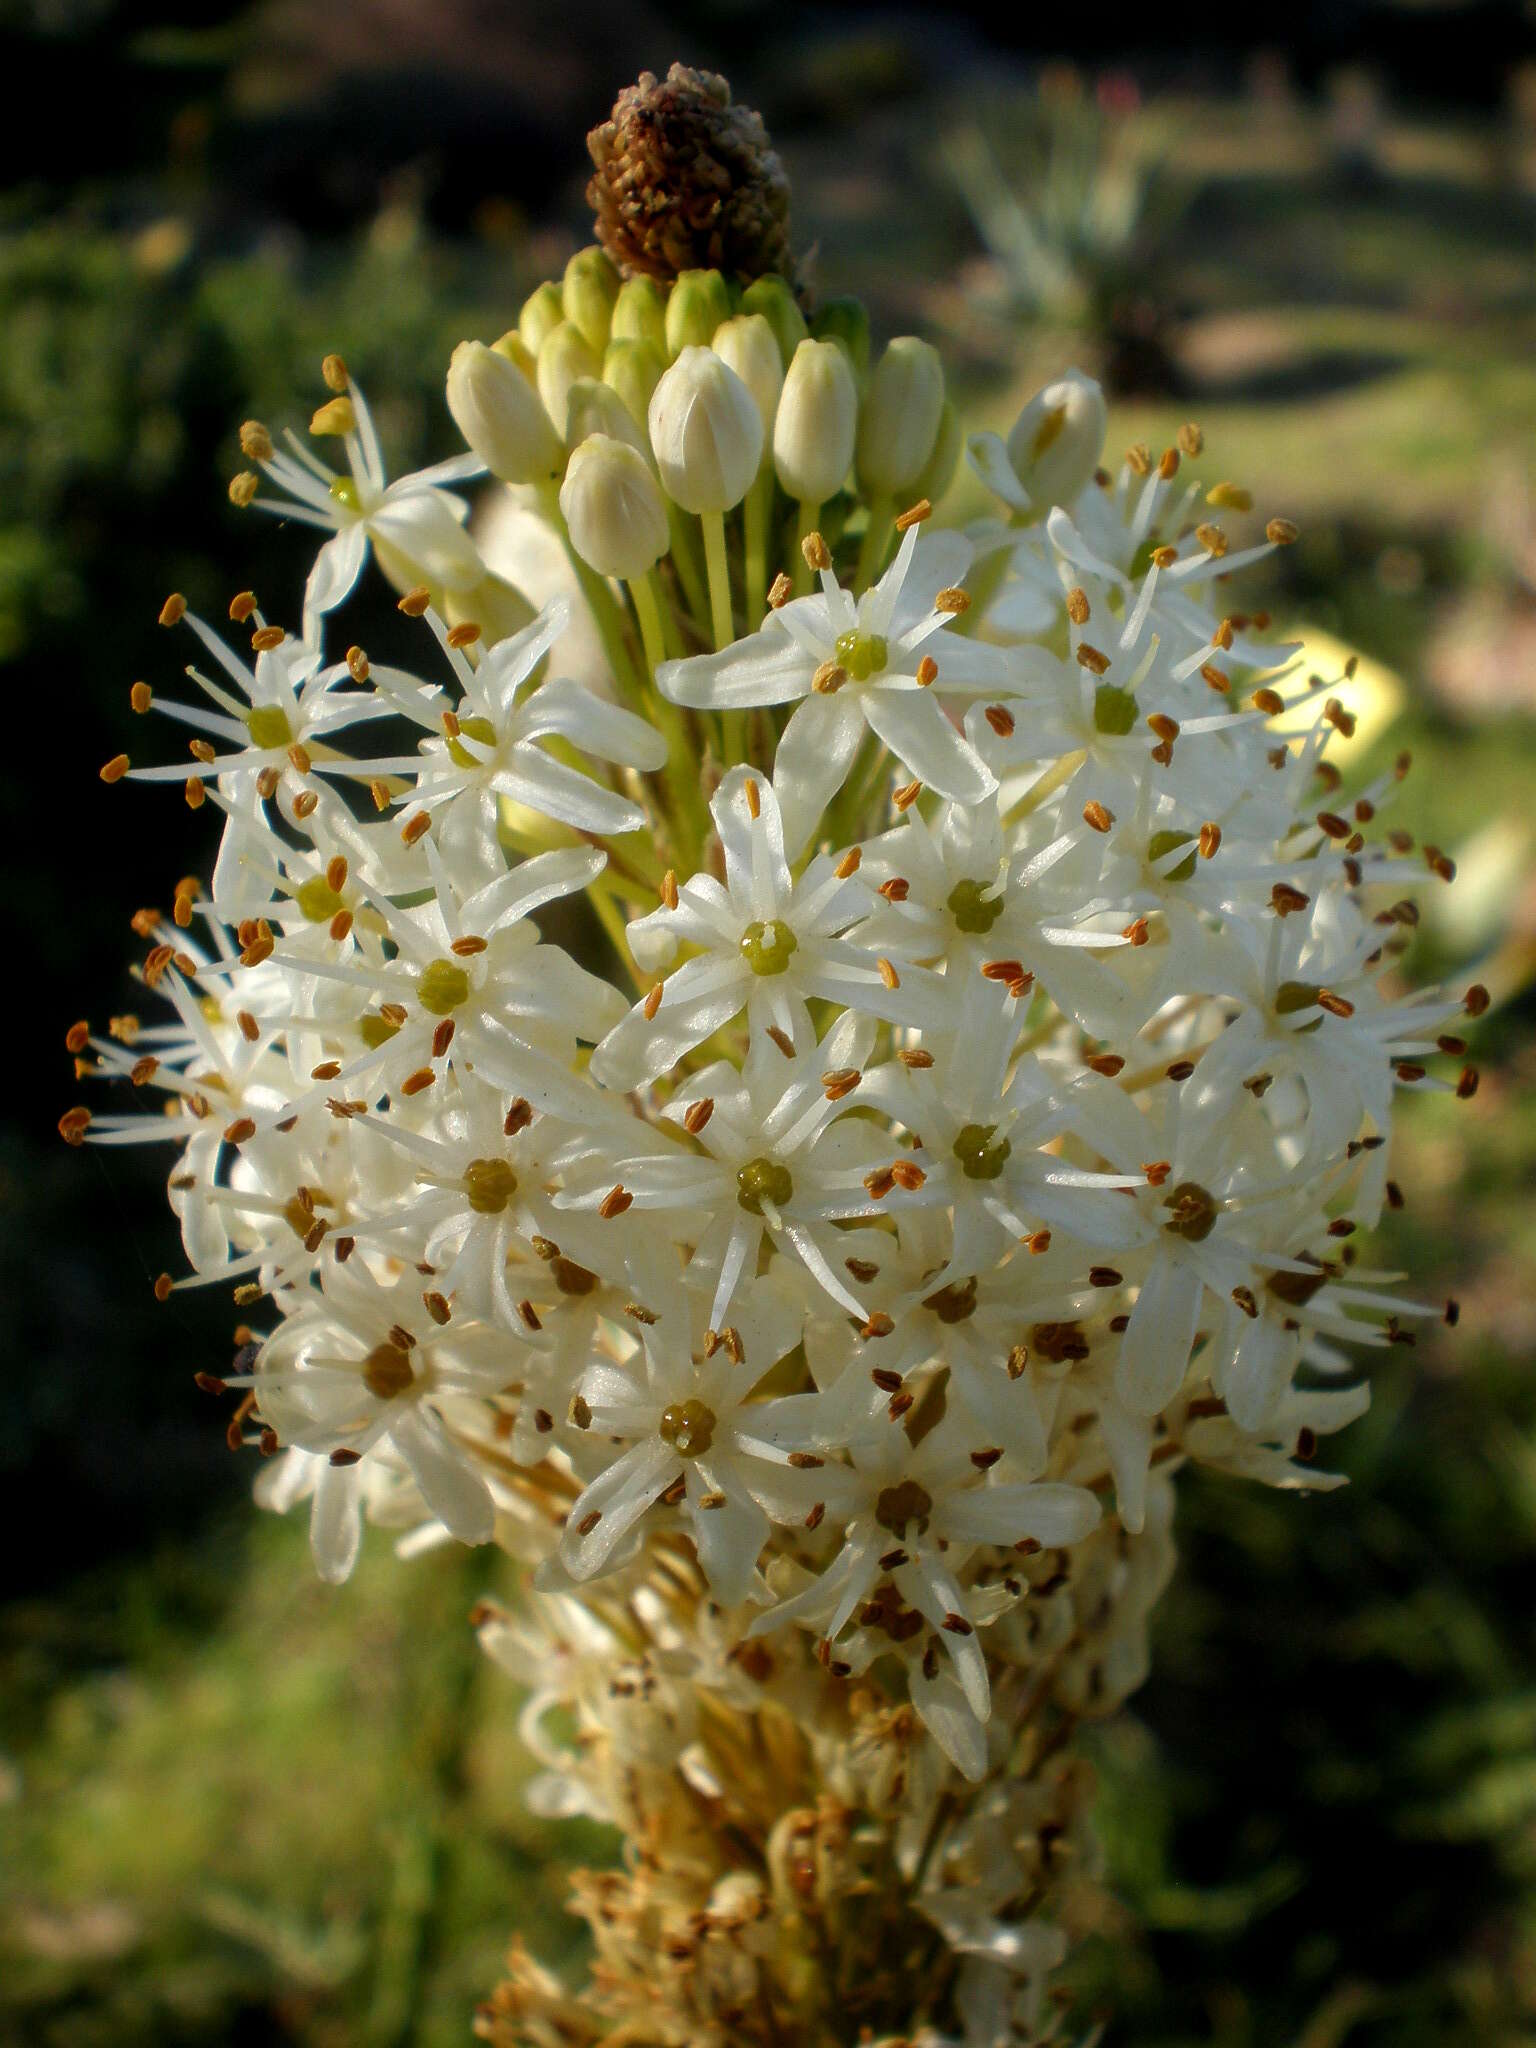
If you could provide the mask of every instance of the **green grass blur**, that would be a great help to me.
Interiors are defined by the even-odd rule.
[[[1457,1294],[1462,1322],[1374,1361],[1375,1408],[1341,1443],[1351,1488],[1308,1503],[1191,1476],[1184,1483],[1183,1570],[1159,1620],[1156,1674],[1129,1714],[1094,1738],[1114,1905],[1073,1968],[1084,2006],[1116,2014],[1110,2040],[1147,2048],[1511,2048],[1536,2039],[1536,1216],[1533,1212],[1536,706],[1536,179],[1517,109],[1490,123],[1397,112],[1351,80],[1320,103],[1266,81],[1132,111],[1179,201],[1113,247],[1072,303],[1022,311],[924,142],[944,106],[870,93],[870,112],[788,126],[781,139],[825,288],[864,291],[884,332],[914,324],[946,346],[976,421],[1004,425],[1028,389],[1072,359],[1117,377],[1112,448],[1201,421],[1208,474],[1238,478],[1304,530],[1256,601],[1363,654],[1395,678],[1396,722],[1361,739],[1367,771],[1414,751],[1394,820],[1457,858],[1462,878],[1420,927],[1419,970],[1490,982],[1497,1005],[1476,1029],[1477,1097],[1409,1103],[1395,1159],[1406,1200],[1385,1241],[1427,1294]],[[240,418],[303,422],[323,350],[338,347],[365,380],[401,467],[449,451],[440,380],[453,342],[507,327],[527,286],[575,244],[580,132],[539,207],[510,204],[437,228],[408,176],[343,232],[284,223],[240,187],[238,159],[194,147],[239,55],[173,43],[137,53],[177,147],[73,182],[18,181],[0,218],[0,652],[10,686],[6,783],[31,1084],[0,1149],[6,1355],[0,1383],[0,1479],[20,1513],[0,1603],[0,2041],[50,2048],[437,2048],[460,2042],[514,1927],[556,1964],[579,1955],[562,1869],[614,1851],[606,1835],[531,1818],[511,1687],[479,1659],[465,1617],[477,1596],[514,1592],[508,1562],[450,1548],[402,1565],[378,1531],[347,1588],[314,1582],[301,1528],[258,1514],[189,1380],[225,1352],[227,1305],[152,1311],[146,1278],[175,1253],[154,1163],[62,1156],[48,1129],[71,1094],[59,1038],[73,1016],[123,1001],[128,914],[196,860],[178,798],[99,790],[93,768],[125,742],[127,683],[172,673],[153,616],[172,586],[212,614],[246,584],[293,611],[303,545],[225,504]],[[823,54],[799,82],[804,107],[829,104]]]

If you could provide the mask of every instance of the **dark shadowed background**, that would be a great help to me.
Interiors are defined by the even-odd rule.
[[[464,1618],[478,1594],[511,1590],[496,1558],[447,1551],[401,1566],[378,1535],[346,1589],[312,1580],[302,1531],[262,1517],[190,1374],[227,1358],[235,1310],[213,1292],[154,1305],[152,1277],[180,1258],[158,1153],[64,1149],[53,1124],[76,1097],[63,1032],[131,1005],[129,916],[208,860],[213,836],[172,791],[103,787],[98,764],[130,743],[129,684],[171,682],[182,656],[154,622],[171,588],[214,617],[242,587],[292,622],[306,562],[302,541],[227,504],[241,418],[306,419],[326,349],[342,351],[379,411],[395,468],[451,452],[440,382],[453,343],[509,327],[525,293],[585,239],[583,135],[642,66],[709,63],[764,112],[794,181],[796,238],[824,289],[865,295],[880,334],[914,329],[939,342],[972,420],[1003,427],[1032,387],[1074,360],[1112,387],[1112,449],[1202,423],[1211,473],[1239,478],[1304,531],[1265,596],[1325,661],[1360,652],[1363,762],[1415,750],[1399,821],[1458,860],[1460,883],[1425,910],[1418,967],[1491,985],[1473,1102],[1415,1101],[1400,1138],[1389,1256],[1464,1305],[1460,1328],[1372,1358],[1376,1407],[1343,1445],[1352,1488],[1309,1503],[1188,1479],[1183,1574],[1160,1620],[1155,1679],[1097,1743],[1113,1910],[1074,1971],[1085,2009],[1102,2004],[1125,2048],[1503,2048],[1536,2039],[1536,1318],[1531,1017],[1536,956],[1536,66],[1528,5],[1322,5],[1263,12],[938,9],[469,0],[9,1],[0,15],[0,633],[11,958],[20,985],[0,1159],[0,1476],[13,1534],[0,1555],[0,2043],[405,2046],[460,2042],[514,1924],[550,1957],[576,1959],[561,1866],[614,1853],[602,1831],[548,1828],[523,1810],[511,1688],[480,1662]]]

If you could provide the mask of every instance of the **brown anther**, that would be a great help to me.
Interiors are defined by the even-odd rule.
[[[1222,827],[1214,821],[1206,821],[1201,825],[1198,837],[1198,852],[1200,857],[1208,860],[1214,857],[1222,842]]]
[[[1145,443],[1135,443],[1125,450],[1125,462],[1134,474],[1143,477],[1149,475],[1152,466],[1150,452]]]
[[[743,790],[749,816],[755,822],[761,815],[761,803],[759,787],[755,779],[749,776],[744,782]]]
[[[768,605],[774,609],[778,609],[788,602],[793,593],[793,583],[789,576],[781,571],[776,575],[767,595]]]
[[[1194,1062],[1187,1059],[1180,1059],[1170,1064],[1166,1070],[1167,1078],[1177,1083],[1189,1079],[1195,1070]]]
[[[276,625],[268,625],[257,628],[251,635],[251,644],[253,651],[258,652],[270,651],[282,645],[287,636],[284,628]]]
[[[70,1027],[65,1037],[66,1048],[72,1055],[84,1052],[89,1042],[90,1028],[88,1020],[79,1020]]]
[[[113,784],[121,780],[128,772],[130,765],[129,756],[125,753],[119,753],[103,765],[99,772],[100,780],[104,783]]]
[[[168,1300],[173,1291],[174,1283],[169,1273],[161,1272],[154,1280],[152,1291],[156,1301],[162,1304]]]
[[[257,1127],[254,1121],[248,1117],[242,1117],[230,1123],[224,1130],[222,1134],[224,1141],[237,1146],[245,1142],[254,1135]]]
[[[287,757],[294,770],[302,776],[310,773],[312,765],[311,757],[308,751],[301,743],[295,742],[287,750]]]
[[[1357,1226],[1354,1220],[1344,1217],[1331,1220],[1327,1227],[1327,1235],[1334,1238],[1346,1238],[1351,1236],[1355,1233]]]
[[[920,499],[896,516],[894,524],[897,531],[904,532],[911,527],[925,521],[931,516],[933,509],[931,502],[926,497]]]
[[[1164,481],[1169,481],[1177,474],[1180,463],[1180,458],[1177,449],[1170,447],[1163,452],[1157,465],[1159,477]]]
[[[714,1111],[714,1098],[704,1097],[690,1104],[682,1119],[685,1130],[696,1137],[706,1127]]]
[[[429,812],[422,810],[414,813],[401,827],[400,836],[402,843],[409,847],[414,845],[431,829],[431,817]]]
[[[987,723],[992,731],[1001,738],[1011,737],[1015,730],[1015,720],[1013,715],[1003,704],[993,704],[985,707],[984,714]]]
[[[942,1625],[947,1632],[962,1636],[971,1636],[974,1632],[973,1625],[961,1614],[954,1612],[946,1612]]]
[[[398,600],[397,609],[412,618],[421,618],[430,607],[432,599],[430,590],[425,585],[416,585],[409,590]]]
[[[275,949],[275,943],[271,935],[257,937],[243,948],[239,956],[242,966],[249,968],[260,965],[271,956]]]
[[[1027,1248],[1032,1255],[1042,1255],[1049,1249],[1053,1236],[1049,1229],[1041,1229],[1030,1235],[1025,1241]]]
[[[1265,528],[1266,538],[1271,542],[1279,546],[1287,546],[1295,543],[1299,536],[1299,528],[1293,521],[1282,517],[1275,517],[1268,521]]]
[[[235,1287],[232,1291],[232,1298],[237,1306],[250,1306],[262,1298],[263,1290],[259,1283],[249,1282]]]
[[[1246,1286],[1241,1284],[1232,1288],[1230,1297],[1241,1312],[1251,1319],[1256,1319],[1259,1313],[1258,1302],[1252,1290]]]
[[[939,671],[937,661],[930,655],[925,654],[919,661],[915,674],[918,685],[924,688],[930,687],[938,677]]]
[[[385,1022],[398,1028],[407,1021],[408,1012],[403,1005],[393,1002],[385,1002],[380,1005],[379,1014]]]
[[[881,1392],[892,1393],[901,1390],[903,1383],[903,1376],[899,1372],[885,1368],[872,1368],[870,1376],[872,1381]]]
[[[1090,828],[1100,833],[1109,833],[1115,822],[1114,815],[1099,800],[1091,800],[1083,808],[1082,816]]]
[[[175,625],[184,617],[187,608],[186,599],[182,594],[173,592],[165,601],[158,615],[158,622],[161,626],[168,627]]]
[[[835,694],[848,679],[848,671],[835,660],[829,659],[820,664],[813,673],[812,690],[819,694]]]
[[[653,1021],[662,1003],[665,990],[665,982],[657,982],[647,993],[642,1002],[642,1012],[647,1021]]]
[[[450,1047],[455,1031],[455,1020],[451,1017],[441,1019],[434,1029],[432,1040],[432,1058],[437,1059],[444,1057]]]
[[[1467,1043],[1465,1039],[1451,1034],[1439,1034],[1436,1041],[1438,1049],[1449,1056],[1460,1056],[1466,1053]]]
[[[92,1115],[89,1109],[82,1106],[76,1106],[65,1112],[58,1120],[57,1127],[60,1135],[68,1145],[77,1146],[81,1144],[92,1120]]]
[[[835,867],[834,872],[838,879],[848,879],[857,871],[861,863],[861,849],[856,846],[849,849],[842,857]]]
[[[999,981],[1011,984],[1024,976],[1024,970],[1021,962],[1015,959],[1000,959],[982,963],[980,970],[982,977],[992,981]]]
[[[339,354],[329,353],[322,360],[321,371],[322,377],[327,386],[333,393],[342,394],[349,389],[349,378],[346,364]]]
[[[887,990],[894,991],[900,987],[899,973],[889,959],[878,955],[875,964],[881,980]]]
[[[1470,986],[1465,994],[1462,1007],[1467,1015],[1474,1018],[1481,1017],[1488,1010],[1490,1003],[1489,992],[1484,985],[1478,983]]]
[[[1171,569],[1179,560],[1178,549],[1174,546],[1165,544],[1151,549],[1150,562],[1159,570]]]
[[[1123,1070],[1125,1063],[1123,1057],[1112,1054],[1097,1054],[1085,1057],[1084,1065],[1099,1075],[1113,1079]]]
[[[340,1062],[332,1059],[321,1062],[311,1070],[311,1079],[319,1081],[327,1081],[335,1079],[339,1074],[341,1070]]]
[[[435,1085],[436,1076],[431,1068],[420,1068],[409,1075],[400,1083],[400,1091],[403,1096],[412,1097]]]
[[[1275,883],[1270,893],[1270,902],[1277,915],[1282,918],[1305,909],[1310,901],[1310,897],[1288,883]]]
[[[1179,428],[1176,435],[1177,444],[1184,455],[1190,458],[1196,458],[1203,452],[1204,442],[1203,432],[1197,423],[1189,422]]]
[[[857,1088],[862,1077],[860,1069],[850,1067],[825,1071],[821,1077],[823,1091],[827,1100],[835,1102],[843,1099]]]
[[[1227,673],[1214,663],[1204,663],[1199,672],[1209,688],[1220,694],[1230,693],[1231,681]]]
[[[933,606],[934,610],[943,614],[955,616],[961,615],[968,611],[972,602],[971,597],[962,588],[952,586],[939,590],[934,597]]]
[[[860,1329],[859,1335],[866,1340],[878,1340],[890,1335],[895,1327],[892,1318],[884,1312],[879,1310],[872,1312]]]
[[[533,1112],[531,1105],[525,1098],[515,1097],[508,1110],[503,1125],[504,1135],[508,1137],[516,1136],[532,1122]]]
[[[907,1192],[915,1192],[925,1184],[926,1173],[912,1160],[899,1160],[891,1164],[890,1172],[896,1185]]]
[[[786,1059],[793,1059],[795,1055],[794,1043],[789,1034],[776,1025],[768,1025],[766,1029],[766,1034]]]
[[[525,1298],[519,1301],[517,1305],[519,1315],[525,1326],[531,1331],[536,1332],[542,1329],[543,1325],[531,1301]]]
[[[1319,988],[1316,999],[1319,1006],[1336,1017],[1347,1018],[1354,1014],[1355,1006],[1351,1001],[1326,988]]]
[[[1147,724],[1159,741],[1163,742],[1171,749],[1172,743],[1179,737],[1180,727],[1178,722],[1167,714],[1156,712],[1148,715]]]
[[[1396,1077],[1404,1083],[1416,1083],[1426,1078],[1427,1069],[1420,1063],[1403,1059],[1393,1061]]]
[[[889,1194],[895,1185],[894,1176],[890,1168],[876,1168],[863,1176],[862,1184],[872,1200],[881,1201]]]
[[[208,741],[199,738],[189,741],[189,750],[195,759],[206,766],[214,763],[216,759],[215,749]]]
[[[1228,481],[1223,481],[1212,487],[1206,494],[1206,503],[1214,508],[1248,513],[1252,508],[1252,495],[1247,489]]]
[[[801,541],[801,553],[808,568],[817,573],[828,571],[832,566],[832,555],[825,539],[819,530],[813,530]]]
[[[242,453],[250,460],[261,462],[270,460],[274,452],[273,445],[269,432],[260,421],[248,420],[241,425],[238,438]]]
[[[257,793],[262,801],[269,801],[276,795],[281,779],[280,771],[274,766],[268,765],[259,772],[256,782]]]
[[[1110,658],[1088,642],[1080,642],[1075,651],[1075,658],[1080,666],[1096,675],[1103,675],[1111,665]]]
[[[624,1213],[632,1205],[633,1197],[621,1184],[616,1184],[603,1199],[598,1209],[598,1214],[605,1220],[610,1220]]]
[[[1121,1285],[1124,1277],[1119,1270],[1106,1265],[1096,1265],[1090,1268],[1088,1276],[1090,1285],[1099,1288],[1111,1288]]]
[[[920,1048],[908,1048],[898,1050],[897,1059],[910,1070],[923,1070],[931,1068],[934,1064],[934,1057],[932,1053]]]
[[[1274,689],[1263,687],[1254,691],[1250,700],[1253,707],[1270,718],[1283,714],[1285,707],[1284,699]]]
[[[897,812],[904,814],[916,801],[922,790],[922,781],[914,779],[911,783],[899,786],[893,791],[892,798],[893,805]]]
[[[474,645],[482,638],[482,627],[475,621],[462,621],[449,629],[445,637],[449,647],[458,650]]]
[[[1146,1177],[1149,1186],[1157,1188],[1165,1184],[1171,1171],[1171,1162],[1165,1160],[1143,1163],[1142,1170]]]
[[[1479,1072],[1475,1067],[1467,1066],[1462,1071],[1457,1081],[1456,1094],[1459,1100],[1467,1100],[1476,1094],[1479,1083]]]
[[[1214,523],[1206,522],[1196,526],[1195,535],[1202,548],[1217,559],[1224,557],[1228,550],[1228,541],[1223,529]]]
[[[1345,739],[1354,737],[1357,725],[1356,717],[1337,698],[1329,698],[1324,705],[1324,717]]]

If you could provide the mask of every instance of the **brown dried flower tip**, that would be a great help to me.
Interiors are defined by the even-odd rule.
[[[746,281],[775,272],[796,283],[788,232],[789,184],[759,114],[731,101],[729,83],[719,75],[674,63],[664,82],[648,71],[619,94],[609,118],[588,135],[588,149],[596,169],[587,189],[599,240],[626,276],[643,273],[668,284],[686,268],[715,268]]]

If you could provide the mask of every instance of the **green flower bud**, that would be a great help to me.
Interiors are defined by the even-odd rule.
[[[839,296],[824,301],[812,318],[811,333],[817,339],[834,341],[844,348],[857,378],[862,383],[868,373],[870,360],[870,329],[867,311],[861,301],[852,296]]]
[[[783,277],[769,274],[756,278],[743,291],[740,310],[745,314],[759,314],[768,320],[777,340],[783,367],[787,368],[800,342],[807,338],[809,331],[804,317],[789,285]]]
[[[774,332],[763,315],[737,314],[718,327],[711,346],[751,391],[763,422],[765,438],[771,435],[784,378],[784,369]]]
[[[600,361],[574,324],[563,320],[547,334],[538,352],[537,377],[539,394],[557,431],[563,435],[567,419],[570,389],[578,378],[599,376]]]
[[[643,576],[669,547],[669,531],[665,505],[647,460],[631,445],[602,433],[592,433],[573,449],[560,493],[560,506],[577,554],[601,575],[629,579]]]
[[[764,441],[762,420],[750,390],[722,359],[704,346],[686,346],[656,384],[648,411],[649,436],[665,491],[685,510],[700,514],[726,511],[741,501],[757,474]]]
[[[575,325],[594,352],[600,355],[609,338],[612,310],[620,288],[619,274],[606,253],[597,245],[591,245],[573,254],[566,267],[561,297],[564,317]]]
[[[551,281],[546,281],[535,289],[524,303],[518,317],[518,332],[526,348],[536,358],[546,336],[565,318],[561,288]]]
[[[626,443],[643,456],[650,455],[643,429],[636,424],[620,396],[604,381],[585,377],[576,379],[569,389],[565,443],[571,451],[591,435],[598,434]]]
[[[661,346],[651,341],[632,338],[616,338],[609,343],[603,362],[603,381],[616,392],[639,427],[644,433],[651,396],[666,366],[666,357]]]
[[[913,336],[895,338],[885,349],[865,392],[859,420],[857,448],[858,475],[865,492],[893,494],[910,489],[929,461],[939,432],[944,401],[944,373],[937,350]]]
[[[724,278],[718,270],[695,269],[680,272],[667,301],[665,327],[668,352],[675,357],[686,347],[708,345],[718,327],[731,313],[730,295]]]
[[[858,419],[858,392],[846,352],[834,341],[808,339],[800,344],[786,374],[774,426],[773,455],[779,482],[788,495],[799,502],[819,505],[839,491],[852,463]]]
[[[932,452],[927,463],[910,488],[913,501],[925,498],[935,505],[943,498],[954,478],[964,444],[964,434],[958,411],[953,402],[946,398],[942,407]]]
[[[613,307],[610,329],[611,340],[633,340],[651,343],[659,352],[666,352],[666,297],[655,279],[644,274],[631,277],[621,285]]]
[[[491,473],[504,481],[524,483],[558,473],[563,460],[563,446],[534,388],[507,355],[474,341],[465,341],[454,350],[446,381],[447,406],[467,444],[487,465]]]

